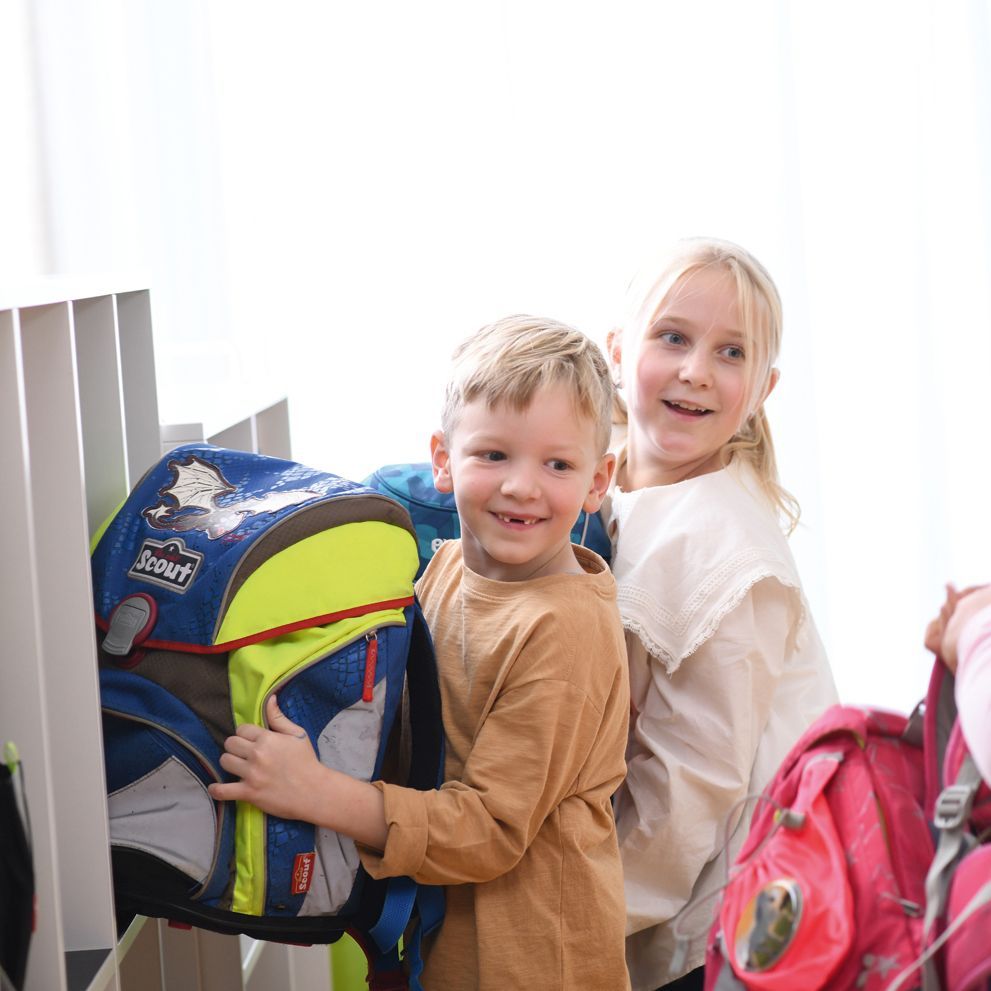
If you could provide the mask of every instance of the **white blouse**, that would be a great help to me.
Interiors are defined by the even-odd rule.
[[[706,938],[719,900],[715,897],[747,832],[752,807],[742,801],[763,789],[798,736],[837,696],[825,653],[806,604],[792,556],[770,504],[749,466],[735,461],[726,469],[673,484],[626,492],[614,488],[606,512],[614,546],[613,565],[629,655],[632,710],[627,777],[615,800],[627,900],[627,957],[634,991],[650,991],[704,964]],[[676,946],[675,925],[688,940],[688,954],[675,970],[669,970]]]

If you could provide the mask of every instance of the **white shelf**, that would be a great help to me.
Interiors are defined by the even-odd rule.
[[[89,556],[90,535],[124,498],[134,482],[161,456],[149,292],[144,289],[117,290],[83,281],[46,280],[25,288],[19,299],[0,306],[0,450],[5,470],[0,473],[0,502],[8,519],[0,618],[5,637],[0,698],[0,740],[15,740],[20,752],[31,819],[38,921],[31,945],[25,991],[268,991],[331,991],[327,947],[304,948],[252,941],[244,961],[238,937],[172,928],[159,920],[134,919],[119,940],[114,912],[106,803],[94,797],[106,795]],[[288,411],[284,399],[210,438],[214,442],[289,457]],[[201,435],[201,425],[185,425]]]

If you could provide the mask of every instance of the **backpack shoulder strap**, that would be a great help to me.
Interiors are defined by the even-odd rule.
[[[924,933],[931,933],[935,920],[943,915],[954,865],[960,853],[969,851],[977,842],[966,829],[973,801],[982,780],[972,757],[966,754],[955,782],[942,790],[935,803],[933,822],[939,833],[937,849],[926,878],[926,907]]]
[[[943,767],[946,750],[956,718],[956,705],[954,697],[955,678],[942,661],[936,657],[925,698],[923,721],[925,789],[925,809],[927,817],[932,819],[936,802],[943,788]]]

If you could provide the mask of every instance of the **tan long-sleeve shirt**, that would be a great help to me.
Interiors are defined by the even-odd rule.
[[[441,546],[417,587],[437,652],[447,749],[444,787],[427,793],[381,783],[390,833],[382,856],[362,850],[362,862],[374,877],[407,874],[422,882],[448,885],[445,921],[427,947],[423,983],[427,991],[474,991],[478,989],[626,989],[629,985],[624,959],[624,908],[622,874],[610,797],[624,776],[629,697],[626,656],[612,576],[596,554],[577,548],[585,574],[548,576],[524,582],[501,582],[483,578],[464,567],[457,540]]]

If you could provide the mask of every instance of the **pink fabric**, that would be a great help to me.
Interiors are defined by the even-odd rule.
[[[804,896],[814,901],[817,911],[836,913],[835,931],[847,928],[849,942],[844,950],[842,938],[820,943],[823,924],[814,925],[789,948],[815,952],[823,965],[818,975],[787,981],[803,964],[803,953],[785,951],[778,963],[759,975],[747,974],[746,986],[770,990],[782,987],[836,991],[884,991],[895,974],[915,960],[922,949],[922,916],[906,913],[900,899],[924,906],[924,865],[932,861],[933,846],[923,812],[923,772],[921,750],[902,738],[906,718],[893,713],[834,705],[799,740],[764,793],[774,798],[758,809],[724,897],[725,908],[711,931],[705,972],[706,990],[712,991],[725,961],[716,937],[721,928],[728,948],[733,945],[742,917],[727,906],[748,904],[757,880],[772,876],[781,849],[797,864],[796,844],[827,837],[838,846],[843,865],[841,877],[832,876],[833,862],[810,843],[806,855],[820,861],[822,880],[815,886],[802,880],[811,874],[807,865],[796,871]],[[791,834],[780,828],[769,842],[763,843],[772,828],[777,804],[790,809],[801,803],[805,773],[819,760],[831,760],[843,756],[807,813],[815,820],[829,819],[829,830],[809,824]],[[836,896],[847,885],[850,896]]]
[[[959,718],[964,738],[983,779],[991,785],[991,605],[973,616],[965,626],[959,639],[955,694]]]
[[[959,932],[950,938],[946,951],[946,991],[980,991],[991,974],[991,953],[986,935],[991,927],[991,905],[986,904],[961,925]],[[951,924],[966,907],[978,890],[991,879],[991,846],[984,845],[971,852],[961,863],[955,872],[950,891],[947,923]]]

